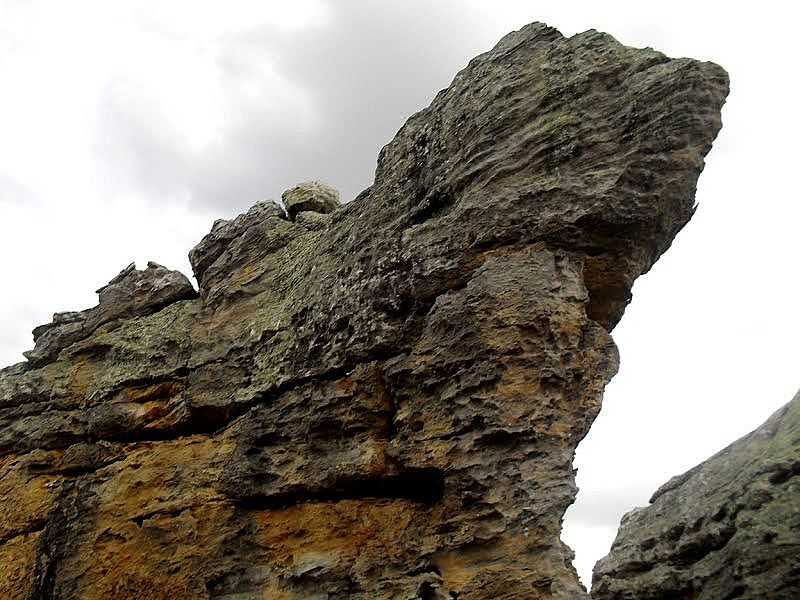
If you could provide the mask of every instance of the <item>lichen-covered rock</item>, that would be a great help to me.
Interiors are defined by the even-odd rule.
[[[572,453],[599,410],[602,390],[618,366],[610,331],[623,312],[634,279],[650,267],[693,213],[695,183],[717,130],[728,84],[725,72],[716,65],[626,47],[595,30],[569,38],[536,23],[504,38],[491,52],[475,58],[427,108],[412,117],[380,154],[374,184],[353,201],[321,219],[287,220],[270,210],[220,226],[192,254],[202,297],[170,304],[151,315],[130,317],[70,345],[48,363],[9,366],[0,376],[0,478],[3,500],[0,589],[8,598],[131,598],[524,599],[585,597],[559,535],[562,515],[575,496]]]
[[[337,190],[323,183],[314,181],[302,183],[282,193],[282,201],[291,219],[295,220],[298,215],[304,212],[310,212],[326,214],[332,212],[341,206],[340,197]]]
[[[196,293],[188,279],[180,272],[170,270],[153,262],[148,262],[146,270],[136,270],[135,263],[131,263],[106,285],[97,290],[99,301],[97,306],[81,312],[64,312],[54,314],[52,322],[35,328],[33,332],[35,348],[23,354],[30,363],[39,366],[55,359],[61,350],[89,336],[100,327],[124,319],[150,314],[174,302],[195,297]]]
[[[189,253],[189,259],[195,276],[202,291],[205,287],[206,279],[206,273],[215,263],[235,239],[239,238],[252,227],[262,225],[271,218],[286,219],[286,214],[282,207],[273,201],[267,200],[256,204],[245,213],[232,220],[219,219],[214,222],[211,232],[204,237]],[[228,267],[224,260],[217,267],[216,271],[225,271]]]
[[[751,599],[790,600],[800,597],[800,396],[800,392],[793,400],[770,417],[762,426],[689,471],[672,479],[655,492],[648,507],[634,510],[623,517],[621,528],[609,554],[595,566],[592,590],[592,598],[640,600],[674,598],[690,598],[694,600]]]
[[[319,230],[328,226],[331,222],[331,218],[330,214],[307,211],[298,214],[295,219],[295,222],[302,227],[308,230]]]

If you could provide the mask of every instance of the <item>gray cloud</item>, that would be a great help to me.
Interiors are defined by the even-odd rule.
[[[591,494],[579,493],[578,500],[568,511],[568,518],[573,524],[599,527],[604,526],[616,530],[623,514],[632,509],[632,500],[639,498],[639,505],[644,506],[648,505],[648,498],[655,488],[646,484],[639,485],[635,475],[621,479],[620,482],[625,484],[616,489],[593,489]]]
[[[0,204],[29,205],[38,201],[36,194],[26,186],[16,180],[0,172]]]
[[[241,113],[227,117],[219,139],[197,152],[190,149],[179,135],[159,127],[149,112],[142,112],[135,91],[121,86],[109,85],[101,98],[97,156],[110,174],[110,186],[124,186],[157,202],[170,197],[188,198],[193,207],[228,212],[241,209],[264,197],[275,196],[298,181],[315,178],[331,182],[349,200],[371,183],[378,151],[390,139],[409,115],[425,106],[477,50],[488,49],[492,35],[476,10],[459,10],[456,2],[448,0],[432,6],[415,0],[401,4],[329,3],[330,21],[324,26],[289,32],[267,25],[223,37],[217,65],[225,90],[256,89],[263,95],[259,101],[233,99]],[[270,103],[269,73],[241,59],[255,56],[282,78],[307,95],[313,115],[312,123],[304,122],[302,110],[265,110]],[[487,45],[475,48],[484,39]]]

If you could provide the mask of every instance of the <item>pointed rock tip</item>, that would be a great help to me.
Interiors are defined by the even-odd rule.
[[[214,222],[210,232],[189,252],[189,259],[193,273],[201,289],[203,288],[205,273],[225,251],[233,241],[254,225],[260,224],[271,218],[289,219],[282,205],[272,199],[266,199],[257,202],[246,211],[229,220],[223,219],[218,219]]]

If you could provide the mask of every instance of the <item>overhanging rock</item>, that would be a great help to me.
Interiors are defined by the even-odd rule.
[[[237,598],[460,598],[578,598],[584,595],[559,535],[563,513],[575,496],[572,455],[600,408],[602,390],[617,369],[617,353],[609,333],[623,313],[634,279],[651,267],[693,213],[695,184],[716,133],[729,82],[717,65],[627,47],[594,30],[568,38],[539,23],[507,35],[493,50],[474,59],[426,109],[414,115],[380,153],[374,184],[353,201],[326,216],[291,219],[267,203],[228,223],[220,223],[193,256],[201,297],[176,298],[152,314],[132,314],[36,362],[7,367],[0,378],[0,592],[3,598]]]

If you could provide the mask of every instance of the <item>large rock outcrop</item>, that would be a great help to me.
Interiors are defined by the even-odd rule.
[[[596,600],[615,599],[645,600],[666,598],[699,600],[748,599],[793,600],[800,597],[800,396],[800,392],[793,400],[770,417],[762,426],[689,471],[672,479],[655,492],[648,507],[634,510],[623,517],[621,528],[609,554],[595,566],[592,595]]]
[[[507,35],[493,50],[474,59],[426,109],[414,115],[380,153],[374,184],[353,201],[324,217],[308,204],[294,221],[268,202],[229,222],[220,222],[191,254],[201,297],[177,300],[148,315],[131,314],[34,362],[8,367],[0,375],[0,598],[409,599],[578,598],[585,595],[570,564],[571,552],[559,539],[562,515],[575,496],[572,454],[599,410],[603,388],[617,369],[617,351],[608,333],[624,312],[634,278],[647,271],[693,214],[695,183],[717,131],[729,81],[720,66],[622,46],[608,35],[591,31],[568,38],[539,23]]]

